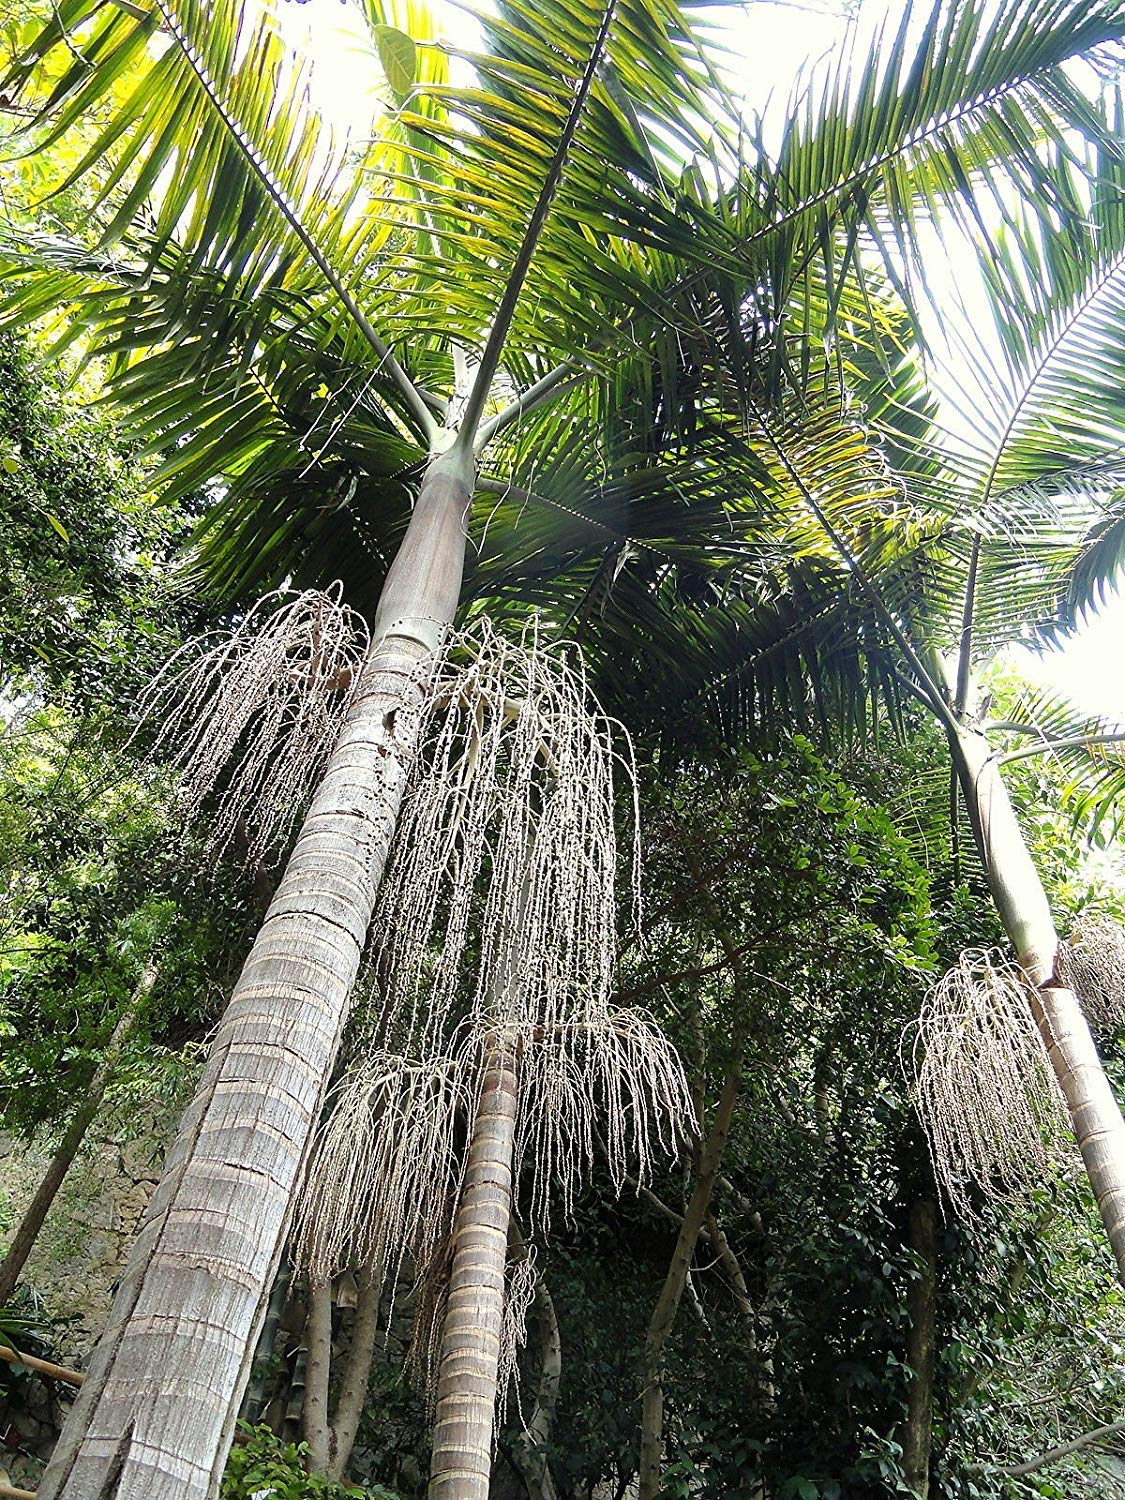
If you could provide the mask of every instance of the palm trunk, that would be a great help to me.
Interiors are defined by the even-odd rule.
[[[1060,983],[1056,975],[1057,937],[1043,885],[1024,840],[996,759],[983,734],[967,729],[950,738],[951,749],[982,856],[992,895],[1029,986],[1033,1013],[1069,1111],[1072,1126],[1118,1266],[1119,1278],[1125,1282],[1125,1124],[1074,992]]]
[[[143,1014],[157,975],[156,966],[149,964],[145,968],[110,1037],[80,1105],[73,1115],[13,1236],[0,1267],[0,1308],[9,1300],[52,1204],[95,1116],[125,1048]]]
[[[513,1156],[517,1105],[516,1058],[504,1047],[494,1050],[486,1062],[479,1106],[474,1123],[464,1186],[454,1229],[452,1270],[440,1352],[432,1461],[428,1500],[488,1500],[500,1346],[503,1319],[508,1232],[511,1216]]]
[[[695,1183],[685,1211],[667,1275],[645,1338],[638,1500],[655,1500],[661,1488],[663,1421],[663,1355],[683,1294],[698,1239],[706,1221],[741,1081],[741,1048],[728,1071],[709,1134],[701,1153]]]
[[[39,1488],[40,1500],[206,1500],[217,1491],[259,1329],[336,1053],[414,747],[415,705],[425,691],[425,666],[453,616],[459,595],[473,470],[459,448],[431,462],[403,545],[389,572],[353,706],[221,1024],[196,1097],[188,1110],[130,1259],[88,1376]]]
[[[936,1349],[937,1255],[937,1203],[932,1199],[923,1199],[911,1205],[908,1244],[920,1261],[919,1274],[908,1289],[909,1328],[907,1338],[906,1361],[911,1371],[908,1388],[908,1409],[903,1441],[903,1466],[906,1484],[918,1500],[928,1500]]]

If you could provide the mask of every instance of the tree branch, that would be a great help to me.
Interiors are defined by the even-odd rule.
[[[707,964],[669,973],[662,973],[653,978],[642,983],[617,992],[614,997],[617,1004],[651,992],[665,985],[669,985],[684,980],[702,977],[728,967],[737,967],[737,959],[753,947],[753,943],[747,943],[726,954],[720,959]]]
[[[497,369],[527,275],[580,124],[586,103],[608,44],[610,30],[616,10],[616,0],[608,0],[590,55],[586,63],[561,135],[500,300],[461,420],[458,441],[464,446],[471,446]]]
[[[496,415],[481,426],[475,444],[477,451],[481,450],[500,432],[515,421],[588,378],[590,372],[577,370],[572,363],[568,362],[556,367],[513,400]]]
[[[155,5],[197,79],[212,107],[273,204],[336,295],[360,332],[374,351],[428,441],[432,442],[439,426],[424,397],[364,313],[336,270],[304,224],[266,160],[241,124],[228,109],[202,57],[167,0],[154,0]]]
[[[1016,1466],[1000,1469],[996,1471],[1003,1476],[1013,1478],[1020,1477],[1067,1457],[1105,1438],[1125,1431],[1125,1420],[1096,1428],[1070,1441]]]
[[[380,1282],[369,1267],[358,1272],[359,1291],[350,1345],[344,1367],[332,1420],[327,1473],[330,1480],[341,1481],[352,1452],[364,1408],[378,1324]]]

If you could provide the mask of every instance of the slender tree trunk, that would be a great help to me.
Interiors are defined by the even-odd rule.
[[[663,1354],[682,1297],[699,1236],[704,1227],[741,1082],[741,1047],[727,1074],[709,1134],[700,1154],[698,1172],[684,1215],[668,1272],[647,1331],[644,1354],[639,1490],[639,1500],[655,1500],[661,1486],[663,1419]]]
[[[503,1319],[508,1232],[511,1218],[513,1157],[517,1103],[517,1066],[514,1054],[503,1046],[492,1052],[486,1063],[479,1106],[474,1123],[464,1186],[454,1228],[452,1269],[440,1351],[433,1449],[428,1500],[488,1500],[501,1335]]]
[[[332,1368],[332,1291],[329,1282],[319,1282],[310,1288],[306,1337],[308,1353],[302,1426],[309,1449],[309,1469],[334,1481],[341,1479],[351,1455],[362,1414],[377,1331],[380,1283],[368,1270],[360,1273],[359,1290],[350,1342],[338,1382],[337,1399],[330,1415],[329,1391]]]
[[[966,729],[949,741],[996,906],[1027,980],[1034,1014],[1067,1106],[1076,1138],[1118,1266],[1119,1278],[1125,1282],[1125,1124],[1074,992],[1060,983],[1055,972],[1058,940],[1043,885],[1026,844],[995,757],[984,734]]]
[[[88,1376],[39,1488],[40,1500],[209,1500],[217,1491],[257,1336],[337,1049],[414,747],[416,715],[410,711],[424,693],[427,662],[453,617],[460,589],[472,468],[461,449],[431,461],[407,534],[385,582],[370,650],[348,718],[217,1034],[196,1098],[190,1106],[134,1248]]]
[[[156,965],[148,964],[116,1023],[80,1105],[73,1115],[13,1236],[0,1267],[0,1308],[9,1300],[49,1210],[96,1114],[126,1046],[144,1012],[157,975]]]
[[[309,1470],[323,1473],[328,1467],[330,1444],[329,1396],[332,1350],[332,1313],[331,1284],[325,1280],[310,1284],[306,1328],[307,1361],[302,1425],[308,1448]]]
[[[339,1385],[332,1427],[327,1477],[335,1481],[342,1480],[352,1453],[364,1407],[378,1327],[380,1281],[367,1269],[358,1275],[359,1289],[350,1343]]]
[[[907,1336],[906,1359],[911,1371],[908,1388],[908,1408],[903,1443],[903,1466],[907,1485],[919,1500],[928,1500],[936,1342],[937,1244],[938,1215],[936,1201],[927,1197],[911,1205],[909,1225],[909,1246],[920,1262],[920,1275],[910,1283],[908,1294],[909,1327]]]

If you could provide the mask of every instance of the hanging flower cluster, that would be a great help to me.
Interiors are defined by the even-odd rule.
[[[604,1129],[612,1178],[619,1189],[628,1168],[643,1179],[657,1153],[675,1153],[694,1120],[689,1091],[678,1056],[647,1015],[611,1004],[619,871],[615,827],[614,769],[637,794],[625,733],[591,708],[583,668],[566,649],[544,646],[532,625],[514,642],[481,623],[448,643],[422,715],[420,750],[404,800],[396,841],[372,922],[368,995],[355,1008],[348,1062],[315,1149],[298,1229],[297,1258],[313,1278],[331,1277],[358,1259],[395,1278],[406,1256],[419,1274],[438,1256],[451,1229],[484,1068],[498,1048],[515,1057],[519,1094],[514,1165],[527,1190],[526,1214],[533,1229],[546,1227],[553,1204],[569,1212]],[[639,880],[635,841],[625,873],[634,894]]]
[[[965,1220],[972,1220],[977,1203],[1024,1192],[1042,1183],[1065,1150],[1067,1114],[1044,1043],[1030,1009],[1027,984],[1020,972],[994,952],[967,949],[953,968],[933,987],[921,1011],[913,1046],[917,1109],[928,1138],[936,1180],[947,1201]]]
[[[155,730],[149,759],[167,762],[178,775],[178,798],[185,821],[205,822],[207,849],[215,854],[229,846],[240,831],[248,859],[257,861],[276,851],[291,832],[323,770],[350,707],[353,689],[369,644],[365,621],[341,602],[342,587],[338,582],[327,591],[277,591],[256,602],[231,632],[188,643],[173,656],[143,693],[137,707],[140,729]]]

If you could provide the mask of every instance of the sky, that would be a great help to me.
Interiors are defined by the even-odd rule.
[[[898,0],[863,0],[849,12],[833,0],[799,0],[794,5],[761,0],[754,4],[718,6],[712,14],[720,18],[731,84],[751,108],[768,110],[770,99],[784,100],[802,70],[831,59],[841,46],[865,41],[888,16],[896,23],[901,12]],[[315,101],[337,128],[344,132],[369,115],[364,98],[382,82],[356,10],[335,0],[310,0],[307,4],[282,7],[282,24],[293,45],[314,59]],[[1084,623],[1072,639],[1052,651],[1013,647],[1007,660],[1033,682],[1069,696],[1081,710],[1125,722],[1125,595],[1117,594]],[[472,16],[449,0],[430,0],[444,37],[457,46],[471,46],[476,33]],[[963,290],[969,261],[959,264],[935,262],[933,277],[939,295],[943,275]]]

